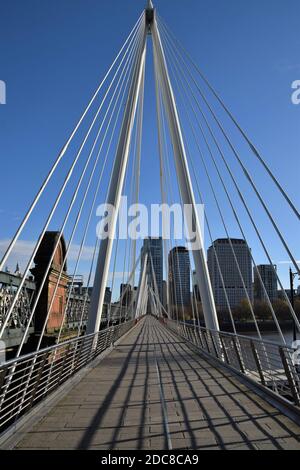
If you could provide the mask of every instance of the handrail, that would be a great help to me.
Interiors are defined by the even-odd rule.
[[[46,348],[19,357],[0,364],[0,432],[4,430],[43,399],[112,345],[122,336],[134,326],[136,320],[129,321],[115,325],[91,334],[68,340]]]
[[[91,337],[95,337],[103,332],[106,332],[116,327],[114,325],[102,330],[100,330],[97,332],[84,335],[64,341],[48,347],[41,349],[38,351],[28,353],[18,357],[14,359],[14,358],[7,361],[3,363],[0,363],[0,369],[4,368],[4,367],[17,364],[18,362],[22,362],[31,358],[31,357],[35,357],[37,355],[51,351],[52,351],[63,346],[65,346],[71,343],[74,343]],[[124,324],[126,323],[122,323],[122,325]]]
[[[274,341],[271,341],[267,339],[261,339],[257,337],[238,334],[237,335],[233,333],[224,331],[221,331],[213,329],[209,329],[205,327],[200,326],[200,328],[197,324],[193,324],[185,322],[180,321],[177,323],[183,324],[183,325],[192,327],[194,326],[204,331],[209,331],[213,333],[222,333],[222,335],[230,336],[235,337],[254,340],[254,341],[259,342],[265,344],[269,344],[275,346],[282,346],[287,348],[294,352],[294,349],[282,343],[278,343]]]
[[[295,350],[289,346],[274,342],[244,335],[236,335],[232,333],[219,331],[205,328],[198,325],[166,319],[164,323],[170,329],[208,354],[237,372],[246,376],[250,379],[285,401],[299,408],[300,406],[300,369],[295,362],[294,357]]]

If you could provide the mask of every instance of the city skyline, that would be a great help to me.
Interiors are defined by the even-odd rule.
[[[273,270],[277,271],[277,266],[268,264],[257,264],[255,268],[249,254],[249,260],[247,269],[248,273],[244,278],[249,287],[248,291],[249,297],[253,302],[255,299],[266,300],[262,287],[257,275],[257,268],[268,293],[271,301],[278,297],[278,293],[282,290],[278,287],[278,282]],[[212,283],[220,285],[219,291],[223,291],[222,282],[220,278],[219,269],[216,262],[213,247],[225,242],[228,246],[229,256],[231,258],[229,267],[227,256],[222,259],[223,252],[218,254],[222,273],[225,277],[228,270],[236,270],[234,275],[236,279],[240,277],[230,246],[228,239],[221,239],[217,238],[207,250],[207,264],[210,272]],[[163,258],[163,242],[162,237],[152,237],[150,236],[143,239],[143,244],[141,250],[141,259],[140,264],[142,267],[145,254],[148,250],[152,251],[153,263],[155,273],[158,280],[158,289],[162,299],[163,295],[162,290],[162,284],[170,274],[165,273]],[[118,294],[122,286],[122,281],[128,273],[124,272],[114,274],[115,282],[114,290],[111,294],[114,302],[118,300]],[[4,270],[9,274],[19,276],[23,275],[20,269],[19,262],[17,262],[14,270]],[[195,272],[190,269],[190,275],[191,295],[196,284]],[[190,254],[188,250],[180,245],[176,245],[167,252],[168,264],[170,252],[179,248],[184,248]],[[244,239],[231,239],[234,248],[235,243],[244,245]],[[80,282],[84,287],[85,283],[84,276],[80,273],[76,275],[82,279]],[[243,268],[243,264],[239,259],[238,252],[234,249],[239,265]],[[151,275],[152,268],[148,259],[148,274]],[[219,306],[226,307],[226,301],[224,297]],[[296,282],[294,286],[295,292],[300,289],[300,285]],[[215,298],[220,296],[213,287]],[[213,280],[216,275],[219,281]],[[285,290],[288,291],[290,286],[286,286]],[[238,287],[244,291],[243,285]],[[32,274],[27,279],[32,280]],[[252,248],[245,245],[247,250]],[[72,279],[71,273],[67,276]],[[233,301],[232,306],[238,303]],[[91,282],[88,288],[92,288]],[[106,287],[110,292],[110,286]],[[238,297],[244,299],[244,295]],[[250,276],[250,270],[253,270]]]

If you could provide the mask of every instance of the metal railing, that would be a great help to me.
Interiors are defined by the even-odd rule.
[[[109,347],[128,331],[132,328],[135,322],[133,319],[122,324],[110,327],[97,333],[76,338],[9,361],[0,365],[0,432],[16,421],[22,415],[29,410],[77,372]]]
[[[245,375],[249,378],[275,393],[293,405],[300,406],[300,371],[299,366],[295,365],[293,358],[294,358],[295,350],[287,346],[280,345],[272,342],[235,334],[211,330],[197,326],[184,323],[178,323],[172,320],[166,320],[167,327],[207,353],[229,366],[236,371]]]

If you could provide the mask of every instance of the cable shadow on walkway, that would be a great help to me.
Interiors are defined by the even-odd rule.
[[[77,447],[79,449],[87,449],[91,444],[93,437],[95,433],[100,427],[103,419],[106,413],[107,413],[115,395],[116,394],[129,366],[130,360],[139,342],[139,340],[143,338],[144,334],[144,325],[142,325],[141,329],[136,339],[132,345],[129,351],[121,369],[116,379],[112,385],[99,409],[94,417],[91,422],[88,429],[82,438]],[[143,343],[141,340],[141,346]]]
[[[146,334],[149,334],[148,330],[149,328],[147,323],[145,322],[142,328],[143,335],[141,339],[140,346],[137,352],[137,356],[135,368],[134,372],[132,376],[122,408],[118,423],[114,430],[110,445],[110,449],[115,449],[118,445],[118,437],[126,414],[130,405],[130,400],[134,386],[135,381],[137,377],[138,370],[140,363],[140,357],[143,349],[146,343],[148,350],[148,341],[145,341]],[[142,410],[140,422],[138,429],[138,438],[137,438],[139,446],[141,447],[143,443],[143,436],[141,435],[145,426],[146,403],[145,399],[142,404]],[[146,382],[147,380],[147,370],[146,372]],[[127,442],[131,440],[136,439],[132,438],[127,441]],[[123,440],[119,442],[125,442]],[[145,386],[147,382],[143,385]],[[144,395],[145,397],[145,390]],[[126,360],[127,363],[127,357]]]
[[[262,406],[262,404],[254,400],[249,391],[245,390],[237,385],[238,378],[233,379],[229,373],[227,375],[220,364],[220,367],[212,366],[207,359],[203,359],[201,363],[201,367],[205,372],[220,388],[224,392],[224,396],[228,396],[228,392],[216,376],[211,373],[211,368],[213,367],[218,370],[221,376],[224,378],[241,393],[247,396],[247,399],[261,409],[266,417],[274,419],[281,427],[285,427],[282,423],[277,421],[276,417],[272,416],[270,417],[269,413]],[[251,444],[252,447],[251,441],[270,442],[279,450],[283,448],[278,441],[281,437],[274,438],[271,431],[269,432],[262,426],[260,424],[254,416],[235,398],[233,394],[230,394],[230,398],[233,402],[242,412],[245,417],[244,421],[246,422],[251,421],[262,434],[266,436],[265,440],[262,438],[252,439],[246,438],[247,442]],[[185,349],[181,344],[181,358],[191,366],[190,362],[187,362],[186,355],[187,353],[192,362],[193,360],[199,369],[199,363],[195,358],[195,351],[192,345],[186,342]],[[218,399],[210,389],[209,385],[207,385],[197,370],[194,367],[194,371],[205,388],[209,396],[213,397],[216,402],[230,418],[230,415],[224,408]],[[237,426],[237,419],[235,420],[231,419],[231,423],[240,434],[245,436]],[[297,436],[286,428],[288,435],[293,437],[299,440]],[[239,423],[241,423],[242,419],[239,419]],[[201,357],[201,353],[199,352],[199,356]],[[283,438],[287,436],[282,436]]]

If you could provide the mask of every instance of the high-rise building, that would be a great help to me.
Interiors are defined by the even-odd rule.
[[[171,305],[181,305],[186,306],[190,305],[191,300],[190,283],[190,263],[189,254],[188,250],[184,247],[179,246],[172,249],[169,254],[168,258],[169,280],[169,299]]]
[[[256,271],[255,267],[253,271],[254,273],[254,298],[258,300],[266,301],[267,297],[265,293],[258,275],[257,269],[259,273],[266,290],[266,292],[271,302],[275,301],[278,297],[277,290],[277,286],[276,265],[265,264],[267,265],[258,265]]]
[[[217,261],[218,260],[224,283],[228,299],[231,307],[237,306],[243,300],[247,298],[241,277],[242,277],[251,302],[253,301],[252,266],[251,251],[244,239],[231,239],[231,245],[228,239],[216,239],[208,250],[208,267],[215,300],[216,306],[220,308],[227,308],[226,298]],[[240,270],[240,274],[235,259],[236,257]],[[232,247],[235,254],[233,254]]]
[[[110,287],[106,287],[105,291],[104,302],[104,303],[109,304],[111,303],[112,297],[112,292]]]
[[[153,279],[153,275],[151,263],[152,258],[153,268],[155,275],[160,301],[162,302],[163,298],[163,289],[162,285],[163,279],[163,252],[162,237],[148,237],[144,239],[143,246],[141,250],[141,272],[143,269],[146,252],[148,254],[147,269],[147,274],[150,280]],[[155,287],[153,284],[153,288]]]
[[[129,284],[125,284],[121,283],[120,288],[120,299],[122,306],[129,306],[131,302],[132,296],[132,292],[131,285]]]

